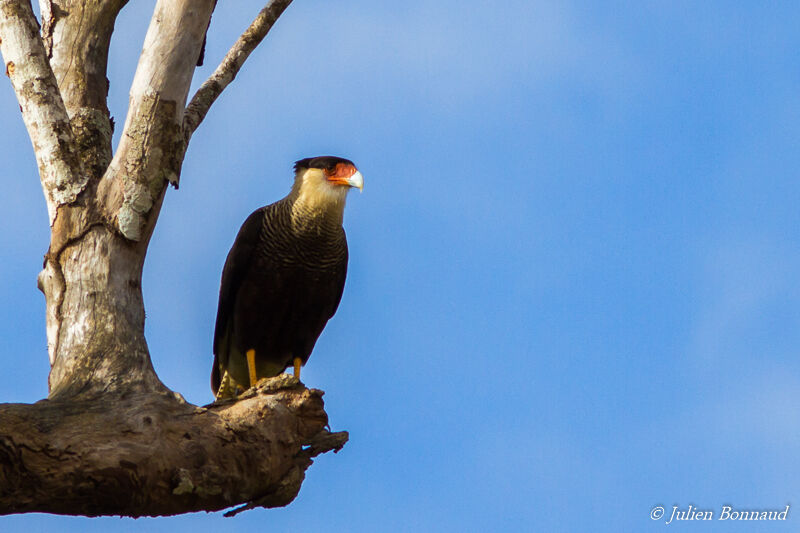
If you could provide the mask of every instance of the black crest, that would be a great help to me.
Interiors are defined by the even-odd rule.
[[[318,157],[306,158],[295,162],[294,167],[295,172],[296,172],[302,169],[308,169],[312,168],[326,170],[333,170],[337,164],[343,163],[355,166],[350,160],[335,156],[316,156]]]

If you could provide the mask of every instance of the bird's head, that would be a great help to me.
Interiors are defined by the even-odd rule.
[[[347,192],[352,188],[363,189],[363,177],[351,160],[333,156],[320,156],[300,160],[295,163],[295,183],[292,191],[301,202],[313,208],[333,208],[337,206],[343,207]]]

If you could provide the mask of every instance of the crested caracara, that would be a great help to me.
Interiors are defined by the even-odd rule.
[[[347,192],[352,187],[363,188],[363,177],[351,161],[332,155],[299,160],[295,164],[295,181],[290,193],[280,201],[256,210],[244,222],[228,255],[223,269],[213,346],[214,358],[211,380],[212,389],[217,397],[230,396],[248,388],[261,378],[275,376],[293,365],[296,378],[300,376],[300,366],[305,364],[321,332],[338,307],[344,287],[348,260],[348,250],[342,222]]]

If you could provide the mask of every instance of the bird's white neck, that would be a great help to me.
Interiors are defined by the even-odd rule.
[[[332,184],[327,180],[323,171],[319,169],[304,169],[296,174],[295,182],[288,197],[292,204],[292,216],[293,222],[299,222],[308,223],[315,219],[318,223],[327,222],[342,223],[348,187]]]

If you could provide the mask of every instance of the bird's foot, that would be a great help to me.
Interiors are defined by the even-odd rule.
[[[220,383],[215,399],[216,400],[231,398],[235,398],[242,392],[241,388],[233,379],[227,371],[225,371]]]

